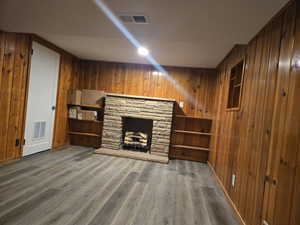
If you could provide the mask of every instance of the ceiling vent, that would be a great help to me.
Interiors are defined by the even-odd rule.
[[[134,20],[132,16],[124,15],[120,15],[122,16],[119,16],[122,22],[125,23],[134,23]]]
[[[148,18],[144,15],[133,15],[125,14],[127,15],[121,14],[123,15],[119,15],[120,20],[124,23],[141,24],[148,24],[149,22]]]
[[[133,18],[135,22],[136,23],[140,23],[142,24],[145,23],[143,24],[147,23],[147,20],[145,16],[140,15],[138,16],[133,16]]]

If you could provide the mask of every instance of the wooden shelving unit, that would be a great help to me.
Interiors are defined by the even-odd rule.
[[[69,107],[80,107],[81,109],[88,110],[96,111],[98,112],[98,116],[97,120],[81,120],[73,118],[69,118],[69,126],[70,144],[75,145],[99,148],[101,145],[102,130],[103,124],[104,108],[99,106],[80,105],[76,105],[68,104]]]
[[[172,145],[173,148],[178,148],[191,150],[204,151],[209,151],[209,148],[197,147],[193,146],[181,145]]]
[[[85,105],[81,104],[81,105],[68,104],[68,106],[76,106],[84,108],[94,109],[99,110],[103,110],[103,107],[99,106]]]
[[[91,133],[77,132],[71,132],[70,130],[69,134],[74,135],[89,136],[96,137],[100,137],[100,135],[98,134]]]
[[[98,124],[102,123],[102,121],[94,120],[96,121],[88,120],[81,120],[73,118],[69,118],[69,120],[76,121],[80,121],[92,123],[100,123]]]
[[[211,135],[212,137],[211,128],[212,124],[212,120],[204,118],[196,117],[181,115],[176,115],[173,124],[173,130],[171,139],[170,158],[174,158],[179,159],[196,161],[203,162],[207,162],[209,154],[210,148],[209,150]]]

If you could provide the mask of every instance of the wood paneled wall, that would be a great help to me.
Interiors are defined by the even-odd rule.
[[[173,98],[178,101],[184,101],[184,112],[190,115],[201,116],[212,118],[213,114],[213,106],[216,83],[216,70],[210,69],[177,68],[169,67],[167,69],[176,81],[181,90],[175,88],[175,84],[169,81],[163,76],[153,74],[154,69],[150,66],[144,65],[119,63],[87,61],[78,59],[70,54],[35,35],[0,32],[0,85],[1,89],[0,102],[0,117],[1,123],[0,130],[1,134],[0,141],[0,162],[16,159],[21,157],[21,147],[25,122],[27,83],[29,76],[29,72],[31,53],[31,42],[34,40],[60,53],[61,57],[57,99],[55,127],[53,143],[53,147],[56,148],[63,146],[69,143],[68,130],[67,93],[68,89],[75,88],[98,89],[108,92],[166,98]],[[20,144],[16,146],[16,139],[20,140]],[[184,95],[182,90],[185,90],[189,96]]]
[[[56,110],[55,124],[54,131],[53,148],[58,148],[68,144],[69,142],[69,137],[68,132],[69,128],[68,119],[68,106],[67,108],[68,90],[71,89],[76,89],[78,85],[78,79],[80,70],[79,69],[79,59],[67,54],[61,54],[60,69],[57,97]]]
[[[0,32],[0,163],[3,162],[20,158],[22,154],[22,150],[21,146],[23,142],[24,134],[27,87],[27,83],[29,76],[29,72],[31,53],[31,44],[32,40],[37,41],[58,52],[61,54],[61,58],[59,80],[57,99],[57,106],[55,126],[55,131],[53,143],[54,148],[59,147],[68,143],[67,128],[68,124],[67,117],[67,97],[66,93],[69,88],[76,88],[77,84],[77,74],[79,74],[79,60],[62,50],[34,35]],[[19,140],[19,144],[15,141]]]
[[[107,92],[165,98],[172,98],[185,103],[183,111],[188,115],[205,117],[214,119],[214,134],[210,162],[247,225],[261,225],[264,218],[270,225],[300,225],[300,203],[300,109],[299,105],[300,87],[300,69],[294,66],[296,59],[300,60],[300,6],[293,1],[279,14],[246,46],[237,45],[218,67],[218,77],[215,70],[171,67],[166,68],[175,83],[169,81],[163,76],[155,75],[154,70],[151,66],[143,65],[79,60],[67,53],[55,48],[61,55],[61,59],[54,138],[53,147],[59,147],[68,143],[67,100],[67,90],[71,88],[103,90]],[[25,108],[26,104],[26,89],[28,77],[28,70],[30,59],[31,35],[6,33],[0,32],[0,162],[18,158],[22,155],[20,145],[16,146],[16,139],[22,141],[23,137]],[[244,57],[246,57],[246,65],[241,106],[239,111],[226,111],[230,69]],[[232,174],[236,175],[235,187],[231,185]],[[189,97],[183,93],[188,93]]]
[[[246,46],[236,46],[220,65],[218,69],[219,73],[217,87],[217,112],[213,150],[210,155],[210,162],[235,205],[247,225],[261,225],[263,220],[267,221],[269,225],[300,225],[300,219],[300,162],[300,109],[299,105],[300,87],[300,69],[295,67],[295,60],[300,58],[300,5],[293,1],[279,14]],[[239,61],[246,56],[246,66],[241,107],[240,111],[226,111],[230,70]],[[231,185],[232,174],[236,175],[235,187]]]
[[[187,68],[165,67],[175,83],[169,80],[163,75],[155,75],[153,66],[145,65],[120,63],[106,62],[82,61],[81,64],[81,75],[79,79],[79,87],[82,89],[93,89],[104,90],[105,92],[123,94],[144,96],[176,99],[177,102],[184,101],[184,106],[183,110],[187,115],[213,118],[214,102],[216,82],[216,70],[212,69],[199,69]],[[185,95],[184,92],[188,93],[189,96]],[[177,83],[179,88],[175,88]]]
[[[26,89],[28,70],[28,66],[30,50],[30,41],[28,35],[15,34],[0,32],[0,162],[2,162],[19,158],[21,154],[21,142],[23,139],[24,111],[25,107]],[[19,139],[19,144],[15,141]]]

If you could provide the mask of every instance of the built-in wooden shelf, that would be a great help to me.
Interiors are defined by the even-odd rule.
[[[68,106],[79,106],[80,107],[94,109],[99,110],[103,110],[104,108],[100,106],[88,105],[81,105],[83,104],[80,105],[68,104]]]
[[[237,64],[231,68],[230,74],[230,78],[228,94],[227,105],[227,109],[232,109],[233,107],[235,111],[236,108],[239,108],[242,94],[243,78],[245,68],[244,59]]]
[[[172,147],[177,148],[187,149],[190,150],[205,151],[210,151],[209,148],[198,147],[194,146],[180,145],[172,145]]]
[[[69,134],[74,135],[90,136],[95,137],[100,137],[101,135],[96,134],[92,133],[88,133],[78,132],[74,132],[70,131]]]
[[[203,162],[207,162],[209,154],[210,141],[213,134],[211,133],[212,119],[199,117],[184,115],[176,115],[173,121],[172,130],[173,130],[171,138],[170,152],[169,154],[170,158],[174,158],[179,159],[196,161]]]
[[[204,135],[211,136],[212,134],[211,133],[199,132],[192,131],[180,130],[174,130],[175,133],[189,134],[196,135]]]
[[[76,104],[67,104],[67,106],[70,110],[71,107],[76,107],[76,111],[80,109],[81,110],[97,111],[97,116],[96,120],[91,120],[72,118],[68,118],[69,126],[69,130],[68,132],[70,140],[70,144],[73,145],[84,146],[98,148],[101,146],[102,136],[103,123],[104,117],[104,103],[104,101],[102,106],[98,105]],[[76,114],[78,113],[77,111]]]
[[[94,120],[84,120],[72,118],[69,118],[69,120],[78,121],[88,122],[93,123],[101,123],[104,121]]]

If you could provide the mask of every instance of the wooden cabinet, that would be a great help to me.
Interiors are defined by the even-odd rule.
[[[180,115],[176,115],[173,124],[171,142],[170,155],[169,153],[170,158],[189,160],[203,162],[207,162],[209,153],[209,149],[211,136],[211,132],[212,120],[203,118],[186,116]]]

